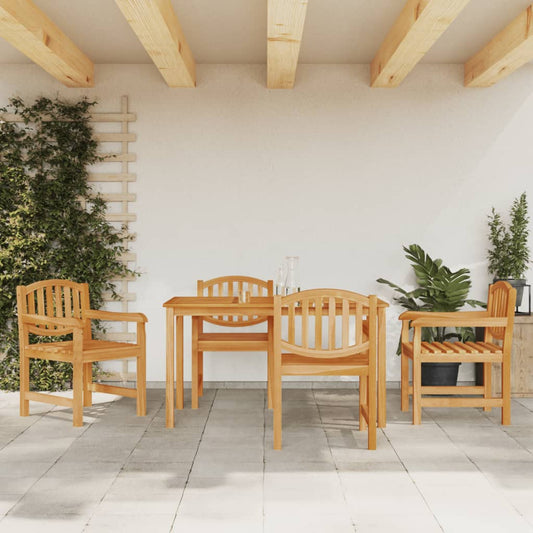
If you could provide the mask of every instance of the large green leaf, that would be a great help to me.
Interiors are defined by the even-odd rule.
[[[435,312],[455,312],[467,305],[474,307],[486,307],[484,303],[477,300],[468,299],[468,294],[471,287],[470,273],[469,269],[464,268],[454,271],[444,265],[442,259],[432,259],[419,245],[413,244],[403,248],[416,276],[417,287],[410,291],[380,277],[377,281],[387,285],[400,295],[393,299],[404,308],[408,310],[419,310]],[[462,340],[471,340],[473,336],[472,328],[458,328],[447,333],[445,328],[423,328],[422,337],[424,341],[441,341],[452,338],[458,338]]]

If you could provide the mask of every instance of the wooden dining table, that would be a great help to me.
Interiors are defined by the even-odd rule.
[[[184,409],[184,377],[183,366],[184,352],[183,345],[185,316],[198,317],[204,317],[230,315],[237,315],[271,317],[274,313],[274,298],[270,296],[252,297],[249,302],[241,303],[237,297],[217,296],[190,296],[186,297],[174,297],[165,302],[163,306],[166,310],[166,428],[174,428],[174,403],[176,409]],[[377,373],[378,427],[386,427],[386,313],[387,303],[378,299],[378,324]],[[323,309],[326,314],[328,309]]]

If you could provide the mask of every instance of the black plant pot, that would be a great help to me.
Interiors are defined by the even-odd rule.
[[[484,371],[483,367],[484,367],[483,363],[475,362],[475,385],[480,386],[484,385]],[[485,327],[475,327],[475,338],[476,342],[484,342],[485,331]]]
[[[421,367],[421,375],[422,386],[456,386],[457,382],[459,366],[462,363],[456,362],[452,362],[448,363],[422,363]]]

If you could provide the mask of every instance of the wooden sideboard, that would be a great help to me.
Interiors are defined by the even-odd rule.
[[[533,316],[516,316],[514,326],[511,373],[511,392],[513,397],[533,397]],[[500,365],[493,365],[493,388],[495,394],[500,394],[501,388],[501,369]]]

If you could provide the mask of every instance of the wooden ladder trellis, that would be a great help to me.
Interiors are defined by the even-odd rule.
[[[136,114],[129,112],[128,96],[121,96],[121,109],[119,113],[92,113],[91,122],[120,124],[120,132],[95,132],[95,138],[100,143],[120,143],[121,148],[119,153],[105,152],[99,154],[103,157],[103,163],[121,163],[121,172],[94,172],[89,174],[89,181],[93,183],[120,183],[121,193],[103,193],[103,197],[108,203],[119,202],[122,208],[119,213],[107,213],[106,217],[109,222],[119,223],[124,226],[126,233],[130,234],[129,223],[136,221],[136,215],[131,209],[131,203],[136,202],[136,195],[130,192],[129,184],[136,181],[136,174],[129,171],[129,163],[136,161],[136,154],[129,151],[129,144],[136,141],[137,135],[129,132],[129,123],[136,121]],[[116,280],[119,286],[118,292],[121,298],[121,307],[123,312],[129,312],[129,302],[135,301],[136,295],[132,290],[132,284],[135,278],[130,277]],[[106,337],[111,340],[126,341],[135,341],[135,333],[129,332],[127,323],[122,323],[119,331],[107,333]],[[129,250],[121,257],[125,263],[130,264],[136,262],[136,254]],[[130,376],[128,369],[128,360],[122,360],[121,381],[126,381]],[[107,302],[113,301],[110,294],[106,294],[105,298]],[[108,379],[116,380],[116,376],[112,372]],[[129,242],[127,240],[123,243],[128,246]]]
[[[121,112],[94,112],[90,114],[90,122],[95,123],[120,124],[120,132],[94,132],[95,139],[101,144],[120,143],[120,151],[116,153],[103,151],[98,154],[103,158],[96,171],[90,173],[88,181],[95,184],[114,183],[119,184],[121,189],[119,193],[101,193],[104,199],[109,205],[119,203],[121,207],[120,212],[108,212],[105,217],[109,222],[121,224],[125,228],[125,233],[131,235],[129,224],[136,221],[136,215],[131,208],[131,204],[136,201],[136,195],[130,192],[129,184],[136,181],[136,174],[129,171],[129,163],[136,162],[136,154],[129,151],[129,144],[136,141],[137,135],[129,132],[129,124],[136,121],[136,114],[129,111],[128,96],[121,96]],[[136,295],[133,289],[134,276],[113,281],[117,283],[117,291],[121,298],[120,305],[123,312],[129,312],[129,303],[136,300]],[[120,341],[135,341],[135,333],[128,331],[128,323],[120,323],[120,330],[106,333],[106,339]],[[130,266],[136,262],[136,254],[128,249],[121,259]],[[121,164],[121,171],[100,171],[100,165],[106,163]],[[124,381],[131,377],[128,371],[128,360],[123,360],[119,378]],[[12,122],[22,122],[21,116],[13,114],[3,114],[0,119]],[[105,294],[105,302],[113,302],[110,294]],[[118,375],[111,373],[108,379],[116,380]],[[127,248],[130,240],[125,239],[124,243]]]

